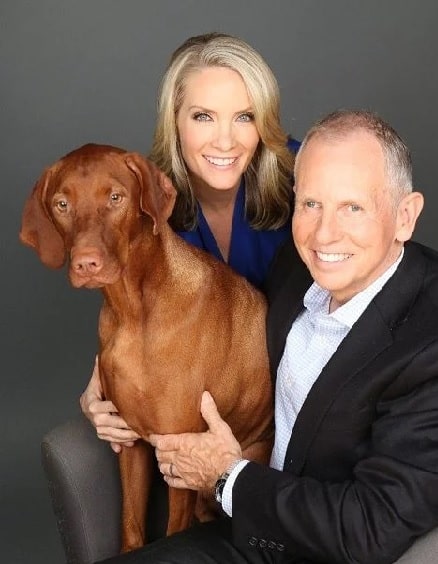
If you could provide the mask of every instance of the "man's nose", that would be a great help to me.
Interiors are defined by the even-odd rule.
[[[322,210],[319,218],[317,223],[315,235],[319,244],[327,244],[338,240],[341,236],[342,230],[335,210]]]

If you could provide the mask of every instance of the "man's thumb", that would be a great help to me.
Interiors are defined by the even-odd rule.
[[[208,426],[210,431],[214,432],[217,427],[223,423],[223,421],[218,412],[217,407],[213,398],[208,391],[204,391],[201,400],[201,413]]]

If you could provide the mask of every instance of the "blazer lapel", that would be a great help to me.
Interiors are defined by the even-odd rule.
[[[275,386],[277,368],[281,359],[284,349],[288,333],[293,322],[303,308],[303,298],[305,293],[312,283],[312,279],[309,272],[294,249],[288,249],[294,253],[283,257],[279,278],[282,284],[277,283],[275,293],[272,300],[270,300],[267,318],[267,341],[272,378]]]
[[[289,468],[295,473],[300,473],[310,446],[329,408],[343,386],[379,354],[392,343],[391,333],[387,325],[383,322],[379,312],[374,304],[370,304],[366,311],[356,323],[326,365],[311,389],[297,418],[285,457],[285,466],[290,465]]]
[[[424,279],[424,263],[417,247],[412,244],[405,249],[405,255],[397,271],[363,313],[324,368],[310,391],[296,420],[285,458],[285,466],[296,474],[300,473],[305,461],[307,452],[330,406],[343,386],[360,371],[375,359],[381,352],[393,343],[392,329],[405,320]]]

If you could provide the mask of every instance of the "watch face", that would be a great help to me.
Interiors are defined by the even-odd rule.
[[[217,481],[215,485],[215,498],[218,503],[221,503],[222,500],[223,490],[228,476],[224,477],[223,474]]]

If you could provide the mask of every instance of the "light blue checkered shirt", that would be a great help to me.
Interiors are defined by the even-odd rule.
[[[285,455],[296,419],[310,390],[324,367],[354,324],[362,314],[371,301],[395,272],[403,256],[403,249],[397,261],[369,286],[333,312],[329,314],[330,294],[315,283],[307,291],[303,299],[304,309],[293,323],[288,335],[284,351],[278,368],[275,401],[275,441],[270,466],[279,470],[283,469]],[[243,460],[232,472],[225,485],[222,504],[224,510],[231,516],[232,512],[232,486],[239,472],[247,463]]]

